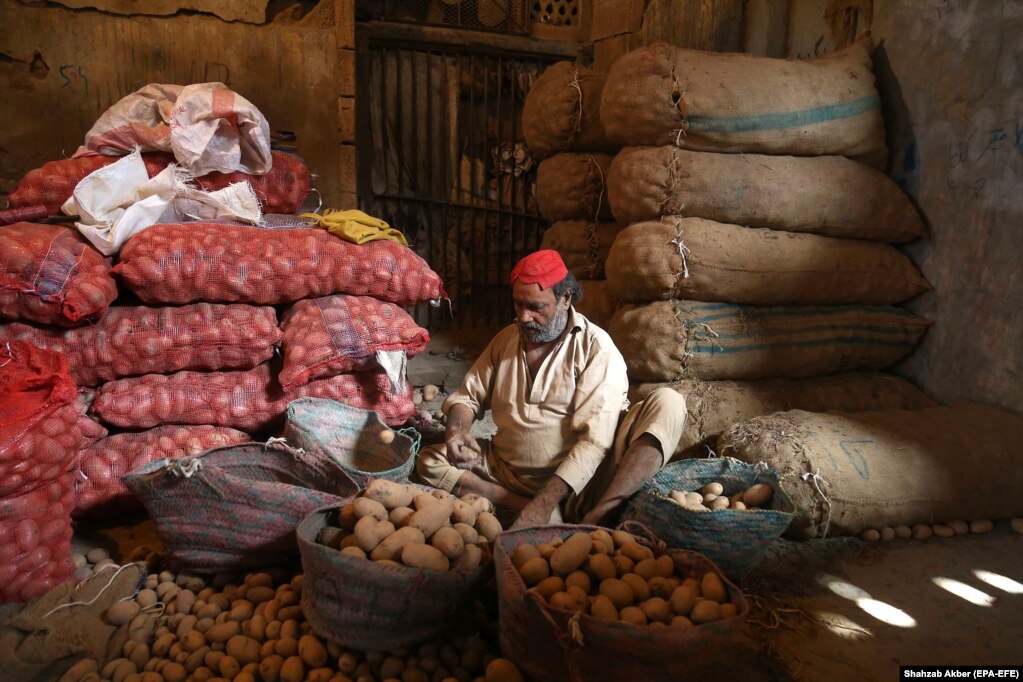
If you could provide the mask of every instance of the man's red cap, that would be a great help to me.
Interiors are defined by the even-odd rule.
[[[548,289],[563,280],[568,275],[568,270],[559,253],[555,250],[545,249],[533,253],[520,260],[512,270],[510,280],[513,285],[517,280],[527,284],[538,284],[542,290]]]

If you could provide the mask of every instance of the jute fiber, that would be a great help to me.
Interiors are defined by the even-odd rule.
[[[890,366],[909,353],[932,322],[894,307],[850,306],[791,307],[773,306],[750,306],[689,301],[663,301],[640,306],[629,304],[617,309],[607,330],[625,358],[631,381],[672,381],[684,378],[749,380],[780,378],[806,378],[859,370],[880,370]]]
[[[608,140],[599,116],[600,99],[606,78],[605,73],[577,67],[569,62],[559,62],[549,67],[532,85],[523,105],[522,131],[530,151],[540,159],[562,151],[614,151],[618,147]]]
[[[841,156],[804,157],[696,152],[671,146],[625,148],[613,159],[607,183],[613,213],[618,223],[626,225],[667,215],[702,217],[722,222],[796,232],[807,232],[835,237],[868,239],[893,243],[907,242],[925,235],[926,230],[920,216],[906,194],[884,172]]]
[[[541,248],[555,250],[559,252],[567,267],[578,279],[605,279],[605,261],[619,231],[617,223],[599,223],[583,220],[556,221],[544,234]]]
[[[609,139],[624,146],[671,145],[702,151],[739,152],[807,156],[843,155],[883,169],[887,158],[883,120],[867,42],[861,41],[842,51],[811,60],[784,60],[741,54],[705,52],[657,44],[630,52],[613,64],[604,87],[601,104],[601,117]]]
[[[537,171],[536,195],[539,212],[550,221],[573,219],[611,222],[613,218],[606,189],[606,181],[610,168],[612,156],[605,154],[562,153],[546,159],[539,164]]]
[[[933,407],[938,404],[910,382],[894,376],[880,373],[848,373],[809,379],[781,379],[754,381],[705,381],[689,379],[668,383],[636,383],[630,388],[629,399],[635,404],[657,388],[670,387],[685,397],[688,415],[682,437],[674,454],[674,459],[703,457],[716,446],[717,438],[730,427],[753,418],[790,410],[857,412],[894,409],[905,410]]]
[[[642,302],[675,298],[762,305],[892,304],[911,299],[931,287],[907,256],[889,244],[731,225],[698,218],[671,218],[634,224],[621,232],[611,248],[604,268],[614,297],[626,302]]]
[[[583,290],[583,298],[573,304],[576,310],[599,327],[606,330],[616,307],[616,302],[610,293],[607,280],[579,280]]]
[[[1023,449],[1023,418],[1014,413],[990,406],[960,404],[930,409],[818,414],[794,411],[754,419],[731,428],[719,439],[720,453],[748,462],[764,462],[778,473],[798,512],[787,534],[800,539],[854,534],[866,529],[898,525],[937,524],[955,520],[991,520],[1023,516]]]

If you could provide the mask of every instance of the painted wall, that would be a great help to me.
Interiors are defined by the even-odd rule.
[[[138,3],[126,8],[125,0],[65,0],[74,10],[61,5],[0,0],[0,90],[5,96],[0,99],[0,200],[30,168],[73,154],[98,116],[112,103],[147,83],[223,82],[253,102],[266,116],[272,128],[296,131],[298,151],[316,175],[316,185],[329,205],[355,205],[354,111],[354,0],[326,0],[285,3],[250,0],[214,3],[207,0],[158,0],[142,6],[154,16],[138,14]]]

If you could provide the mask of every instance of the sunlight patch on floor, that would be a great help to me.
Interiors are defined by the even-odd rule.
[[[979,606],[990,606],[995,603],[996,598],[960,581],[939,576],[931,579],[939,587],[969,602]]]
[[[870,598],[862,598],[856,600],[856,604],[867,613],[877,619],[894,626],[908,628],[915,627],[917,624],[914,618],[900,609],[881,601]]]
[[[987,584],[1010,594],[1023,594],[1023,584],[1017,581],[1002,575],[988,571],[974,568],[973,572],[976,577]]]

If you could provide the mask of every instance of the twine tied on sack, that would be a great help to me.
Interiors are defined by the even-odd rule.
[[[670,51],[671,73],[672,82],[671,95],[674,107],[678,112],[680,116],[680,126],[675,133],[675,147],[682,147],[688,130],[688,122],[685,115],[682,110],[684,99],[687,89],[680,89],[680,77],[677,73],[676,68],[677,55],[676,50],[669,48]],[[677,100],[674,99],[676,92],[678,96]]]
[[[679,149],[677,146],[672,148],[670,157],[667,164],[667,189],[664,200],[660,203],[660,216],[682,216],[685,212],[685,205],[681,203],[677,205],[672,205],[672,200],[680,195],[679,186],[683,177],[689,177],[688,174],[683,174],[679,167]]]
[[[294,448],[290,446],[286,438],[280,437],[272,437],[267,439],[262,448],[265,450],[272,446],[281,446],[298,454],[304,454],[305,452],[303,448]]]
[[[63,604],[57,606],[41,616],[41,618],[46,618],[61,609],[79,605],[87,606],[96,602],[109,587],[113,584],[114,580],[119,573],[126,568],[141,563],[141,561],[122,565],[111,575],[106,585],[90,600],[86,602],[78,601],[70,602]],[[136,590],[130,595],[118,601],[124,601],[134,598],[138,591],[136,586]],[[75,590],[76,591],[91,578],[87,578],[76,585]],[[106,564],[98,570],[101,572],[112,567],[114,564]]]
[[[187,457],[175,460],[169,464],[167,470],[169,475],[175,478],[183,478],[188,479],[204,468],[202,462],[199,458],[193,457]]]
[[[605,183],[605,179],[602,171],[594,156],[590,154],[589,161],[596,170],[599,175],[600,183],[600,188],[594,208],[592,221],[588,226],[587,234],[589,254],[589,263],[585,269],[585,275],[591,277],[595,276],[599,266],[599,248],[597,231],[599,224],[599,220],[601,208],[604,199]]]
[[[575,69],[573,73],[573,78],[568,87],[574,88],[578,94],[578,100],[579,102],[575,128],[572,132],[576,134],[582,131],[582,123],[584,104],[584,99],[579,78],[580,74],[579,70]]]
[[[10,342],[8,340],[5,344],[5,354],[6,358],[2,364],[0,364],[0,368],[4,367],[14,361],[14,357],[13,352],[10,346]]]
[[[829,486],[831,485],[819,474],[819,467],[816,471],[803,473],[798,477],[803,481],[810,482],[823,502],[822,507],[826,513],[824,520],[824,529],[821,538],[826,537],[829,529],[832,505],[823,492],[820,483]]]
[[[689,248],[684,244],[684,231],[682,225],[682,219],[677,216],[672,216],[675,222],[676,236],[667,243],[675,246],[681,259],[682,265],[682,271],[675,274],[676,281],[675,285],[677,288],[679,279],[688,279],[690,276],[687,260],[687,254],[691,253]]]

